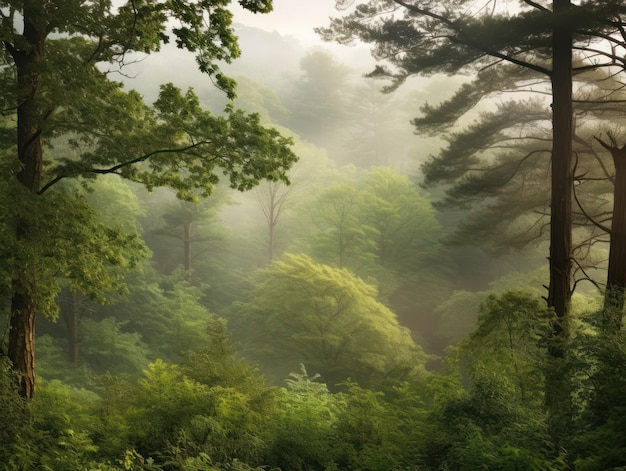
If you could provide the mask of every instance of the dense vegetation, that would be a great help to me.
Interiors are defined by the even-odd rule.
[[[552,2],[525,2],[515,29],[494,11],[447,10],[456,53],[446,60],[433,20],[446,20],[436,4],[419,34],[404,19],[367,23],[406,2],[365,1],[344,25],[333,23],[334,34],[354,34],[376,44],[378,59],[399,57],[388,94],[325,51],[301,49],[277,35],[249,29],[233,30],[227,1],[166,2],[134,0],[117,9],[105,2],[7,2],[1,16],[3,111],[0,122],[0,320],[0,469],[13,470],[515,470],[606,470],[626,467],[625,339],[622,327],[623,293],[618,282],[620,224],[612,205],[620,199],[619,170],[622,91],[616,57],[607,70],[586,70],[575,77],[576,164],[570,184],[573,199],[570,291],[560,313],[550,293],[555,267],[544,260],[550,251],[551,129],[548,96],[551,49],[545,43],[555,24],[538,21]],[[168,33],[177,47],[194,52],[197,66],[223,90],[191,81],[164,85],[126,76],[123,83],[111,79],[139,54],[166,49]],[[595,21],[581,20],[572,41],[601,36],[620,22],[621,6],[583,2]],[[448,90],[399,85],[413,74],[465,71],[472,66],[470,80],[437,76]],[[247,48],[264,46],[284,56],[271,73],[244,55]],[[528,71],[484,59],[498,47],[500,56],[536,65]],[[503,44],[480,42],[486,24],[498,28]],[[427,55],[419,47],[401,55],[408,36],[431,45]],[[272,2],[240,1],[250,11],[269,13]],[[589,68],[582,55],[573,64],[582,71]],[[168,31],[172,17],[181,27]],[[238,87],[222,71],[237,76]]]

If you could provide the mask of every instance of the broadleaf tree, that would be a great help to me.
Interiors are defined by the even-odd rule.
[[[254,273],[250,301],[235,305],[232,319],[236,332],[245,340],[244,353],[262,361],[267,369],[284,377],[301,363],[309,370],[319,374],[327,384],[333,385],[350,378],[363,385],[379,387],[391,382],[421,375],[426,356],[422,348],[413,341],[408,329],[400,325],[395,314],[377,300],[377,290],[344,268],[336,268],[318,263],[306,255],[287,253],[267,267]]]
[[[28,0],[4,2],[0,15],[0,36],[4,50],[2,61],[3,107],[11,119],[3,121],[3,139],[13,201],[8,201],[7,216],[20,257],[13,257],[10,286],[10,329],[8,355],[20,378],[21,395],[32,397],[34,390],[34,320],[37,310],[50,315],[50,302],[57,290],[55,279],[40,267],[45,261],[51,267],[60,258],[32,218],[49,200],[58,182],[69,177],[96,177],[102,174],[113,174],[143,183],[150,189],[159,186],[171,186],[181,198],[192,198],[195,190],[207,197],[223,172],[232,187],[243,190],[253,187],[260,179],[287,180],[285,172],[296,159],[289,147],[290,141],[274,130],[262,127],[258,115],[247,115],[228,106],[223,116],[216,117],[203,110],[192,90],[184,93],[172,85],[164,85],[154,107],[147,106],[137,92],[126,92],[102,70],[124,67],[134,53],[145,54],[158,51],[162,44],[173,40],[178,48],[194,52],[199,69],[231,98],[235,96],[235,83],[221,72],[218,63],[233,61],[240,53],[227,0],[170,1],[148,0],[131,0],[117,7],[108,1],[53,1]],[[47,158],[45,145],[52,137],[68,136],[74,154],[54,161]],[[272,10],[272,2],[265,0],[240,0],[240,4],[249,11],[263,14]]]

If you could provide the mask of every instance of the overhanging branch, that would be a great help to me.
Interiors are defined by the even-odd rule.
[[[86,170],[82,173],[87,174],[91,173],[96,174],[117,174],[120,169],[145,161],[156,155],[162,154],[186,152],[190,150],[207,144],[211,144],[211,141],[201,141],[185,147],[173,149],[161,149],[153,151],[136,158],[118,164],[111,167],[102,169],[94,168]],[[66,178],[77,176],[78,175],[61,174],[52,179],[41,188],[38,193],[40,196],[58,182]]]

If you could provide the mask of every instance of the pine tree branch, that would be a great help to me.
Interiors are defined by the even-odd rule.
[[[464,35],[461,27],[451,20],[430,10],[424,9],[410,4],[403,0],[393,0],[393,2],[406,8],[410,11],[436,20],[447,26],[458,35],[458,39],[454,38],[448,38],[453,43],[469,46],[492,57],[495,57],[522,67],[550,76],[551,72],[550,70],[534,64],[513,57],[490,48]]]
[[[524,4],[525,3],[528,4],[528,5],[541,11],[548,12],[552,12],[549,9],[531,0],[522,0]]]
[[[609,234],[612,232],[608,227],[603,225],[597,221],[589,214],[587,212],[580,201],[576,189],[576,185],[573,185],[573,193],[574,199],[578,207],[581,211],[584,217],[596,227]],[[576,154],[576,161],[574,166],[573,173],[575,174],[576,167],[578,163],[578,154]]]

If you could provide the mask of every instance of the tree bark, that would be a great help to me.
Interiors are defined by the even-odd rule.
[[[34,297],[28,288],[24,290],[20,289],[25,284],[16,285],[14,282],[11,304],[10,332],[8,350],[8,356],[12,364],[13,369],[18,373],[19,391],[23,397],[29,398],[33,396],[35,388],[35,373],[34,326],[36,307]]]
[[[22,37],[26,45],[5,45],[15,62],[17,71],[17,136],[18,156],[21,166],[17,176],[19,183],[25,187],[30,194],[36,195],[40,187],[43,156],[41,138],[43,115],[40,99],[40,76],[44,53],[44,46],[47,32],[39,1],[35,0],[24,1],[23,19],[24,27]],[[28,261],[29,265],[12,284],[11,312],[8,356],[20,378],[20,393],[27,398],[31,398],[35,391],[34,320],[37,309],[36,298],[36,288],[37,268],[32,261]],[[18,214],[16,232],[18,243],[28,243],[31,230],[27,215]]]
[[[553,143],[551,161],[551,201],[550,254],[549,258],[550,280],[548,298],[548,306],[554,309],[555,315],[552,325],[552,334],[548,347],[545,384],[545,406],[549,416],[549,428],[555,450],[560,447],[561,437],[569,427],[570,397],[569,381],[564,362],[568,338],[568,318],[571,295],[571,275],[572,219],[571,214],[573,186],[573,148],[572,63],[572,33],[568,24],[557,16],[571,7],[570,0],[553,0],[554,25],[552,40],[552,70],[551,75],[553,104]]]
[[[619,148],[615,145],[611,147],[604,145],[610,150],[614,163],[615,170],[614,185],[614,197],[610,241],[609,257],[606,288],[601,321],[601,328],[604,333],[613,334],[621,331],[623,321],[624,293],[626,286],[626,146]]]
[[[551,77],[553,101],[552,105],[553,115],[553,137],[551,181],[552,190],[551,199],[550,278],[548,305],[554,309],[557,319],[555,323],[555,335],[560,336],[565,333],[565,325],[571,297],[571,271],[572,221],[571,216],[573,176],[573,153],[572,149],[573,129],[572,84],[572,34],[567,25],[557,23],[554,28],[552,44],[553,50],[553,65]],[[570,0],[554,0],[554,12],[558,13],[568,9],[570,5]]]

